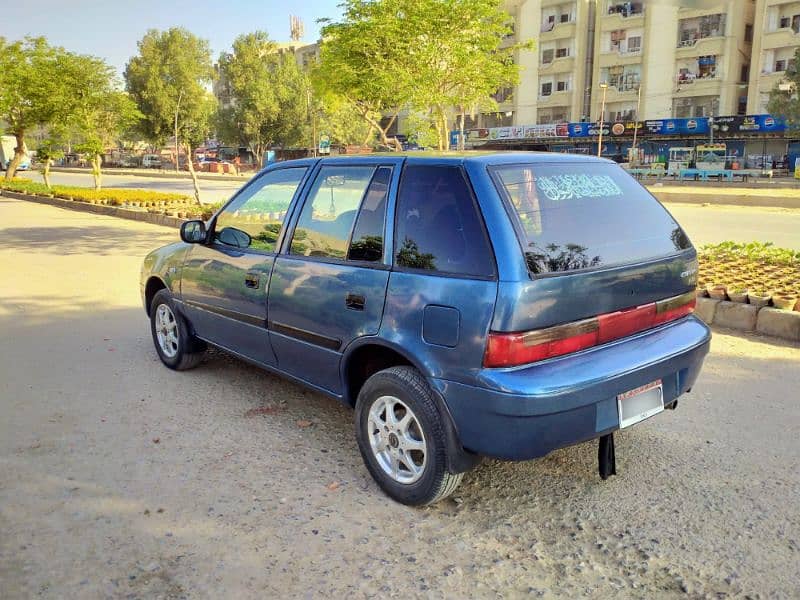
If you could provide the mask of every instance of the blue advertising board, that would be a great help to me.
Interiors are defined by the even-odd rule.
[[[743,133],[779,133],[785,131],[785,124],[778,118],[767,114],[742,116],[724,116],[714,117],[710,125],[708,117],[663,119],[646,120],[641,122],[608,122],[603,124],[603,136],[632,136],[634,129],[638,129],[639,134],[688,136],[693,135],[709,135],[711,125],[715,132],[728,134]],[[572,138],[598,137],[600,129],[598,123],[584,123],[568,123],[568,135]]]

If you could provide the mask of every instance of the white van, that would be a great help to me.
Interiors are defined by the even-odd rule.
[[[150,154],[145,154],[142,159],[142,168],[155,168],[159,169],[162,168],[162,163],[160,155]]]

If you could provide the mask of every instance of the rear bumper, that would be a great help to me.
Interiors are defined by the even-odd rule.
[[[709,348],[711,334],[707,326],[693,315],[673,323],[592,349],[528,366],[511,369],[483,369],[473,385],[432,378],[429,383],[442,395],[453,418],[461,443],[466,449],[482,455],[514,460],[522,460],[542,456],[556,449],[596,438],[620,428],[616,400],[617,395],[658,379],[662,379],[664,403],[668,405],[693,386]]]

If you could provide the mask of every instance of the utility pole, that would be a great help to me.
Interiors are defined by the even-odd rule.
[[[176,106],[174,124],[174,132],[175,140],[174,138],[175,152],[175,168],[177,174],[179,171],[179,151],[178,128],[178,118],[179,110],[183,94],[183,90],[181,90],[179,94],[178,100]],[[186,158],[189,160],[189,157]]]
[[[641,91],[641,82],[640,82],[637,89],[637,105],[634,123],[634,130],[632,148],[632,157],[631,155],[632,166],[637,166],[638,160],[638,154],[636,150],[637,136],[639,120],[640,109]]]
[[[600,120],[600,124],[598,142],[597,156],[601,158],[602,144],[603,133],[604,123],[604,114],[606,97],[606,93],[608,86],[608,82],[601,82],[600,87],[603,91],[601,107]]]

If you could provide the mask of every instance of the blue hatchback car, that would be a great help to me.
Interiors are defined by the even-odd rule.
[[[429,504],[452,493],[465,473],[483,456],[520,460],[543,456],[555,449],[599,438],[601,477],[614,473],[613,433],[677,405],[677,398],[693,386],[709,348],[710,330],[694,315],[697,254],[680,226],[652,195],[611,161],[571,155],[510,153],[482,155],[434,156],[389,155],[295,160],[272,165],[253,178],[209,221],[186,221],[181,230],[182,242],[153,251],[144,261],[140,286],[158,356],[172,370],[195,367],[208,343],[355,407],[356,438],[367,469],[386,493],[403,504]]]

